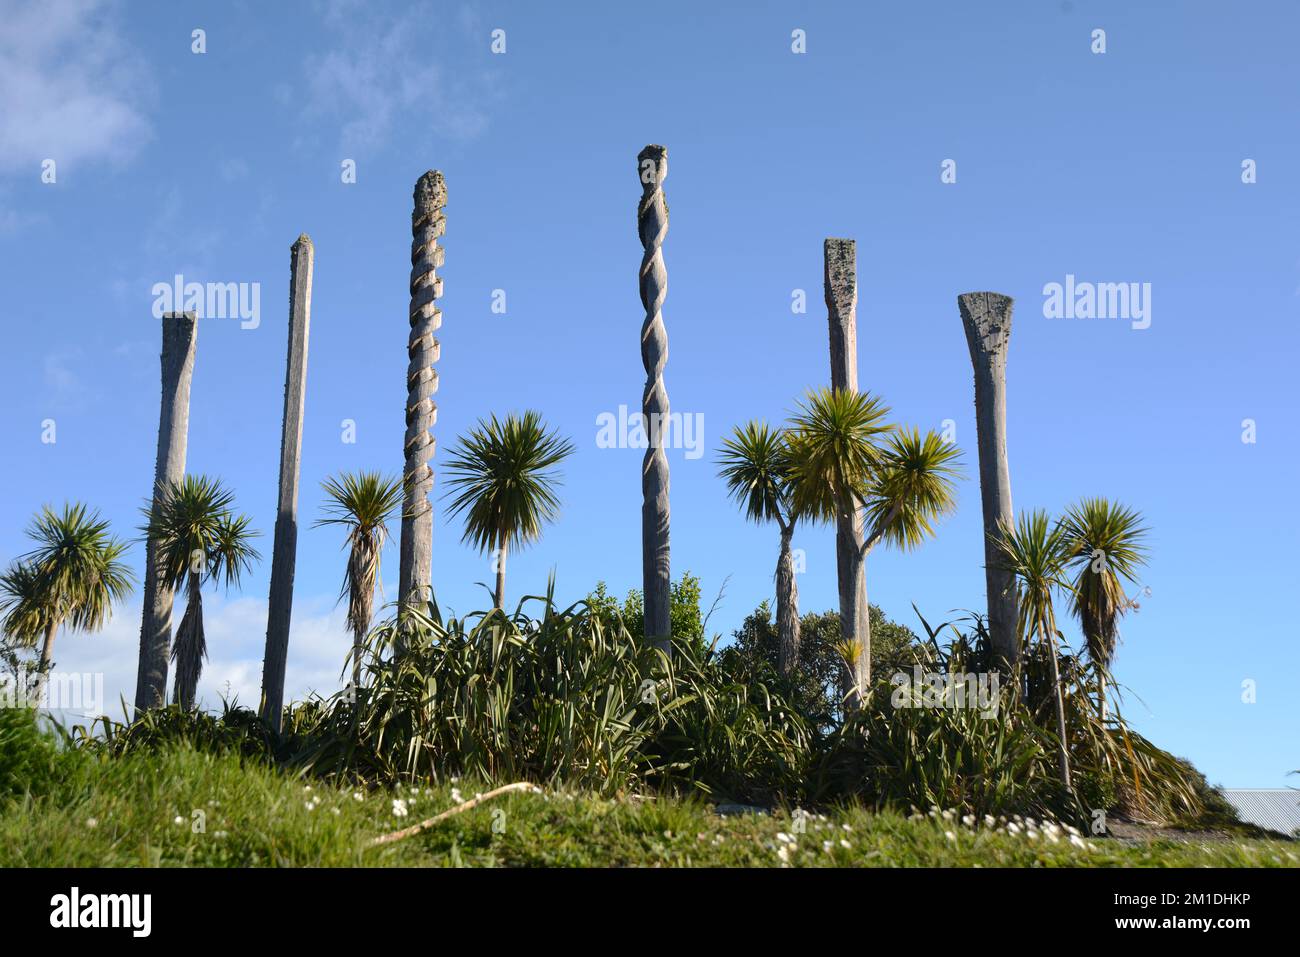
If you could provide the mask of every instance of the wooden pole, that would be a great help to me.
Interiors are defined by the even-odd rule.
[[[840,606],[842,637],[857,644],[858,651],[853,665],[849,704],[856,704],[869,689],[871,642],[869,608],[865,585],[863,545],[865,539],[861,512],[855,505],[837,516],[836,531],[837,575]],[[828,313],[831,384],[834,391],[858,391],[856,331],[857,280],[856,273],[856,243],[853,239],[829,238],[824,241],[824,290]]]
[[[643,192],[638,208],[638,233],[644,249],[639,275],[640,298],[646,314],[641,331],[641,353],[646,376],[642,407],[649,444],[642,465],[642,495],[644,637],[666,652],[671,649],[671,601],[669,468],[663,444],[669,421],[669,404],[663,373],[667,357],[667,336],[661,308],[667,292],[667,275],[661,248],[668,229],[668,212],[662,185],[668,166],[666,147],[648,144],[637,156],[637,169]]]
[[[1017,633],[1017,600],[1014,575],[1002,562],[996,543],[1000,520],[1010,524],[1013,516],[1006,433],[1006,363],[1014,302],[1010,297],[990,292],[976,292],[958,295],[958,306],[966,334],[974,371],[976,418],[980,482],[985,538],[984,543],[989,636],[991,648],[1009,670],[1020,657],[1020,644]]]
[[[186,463],[190,393],[196,352],[197,314],[190,313],[168,313],[162,316],[161,389],[160,419],[150,519],[157,517],[162,489],[184,477]],[[171,584],[159,571],[157,549],[151,540],[146,545],[146,566],[138,672],[135,699],[136,716],[150,708],[165,704],[171,637],[171,618],[174,596]]]
[[[408,352],[406,422],[404,441],[404,480],[405,494],[400,539],[398,610],[413,604],[423,609],[431,596],[432,509],[428,498],[433,486],[433,472],[428,463],[436,448],[431,429],[436,422],[437,408],[434,398],[439,380],[433,367],[440,357],[440,345],[434,334],[441,325],[441,313],[435,302],[442,294],[442,281],[434,271],[444,263],[444,251],[437,241],[444,234],[447,193],[444,177],[440,171],[427,171],[416,183],[413,199]]]
[[[261,715],[278,732],[281,726],[287,656],[290,631],[298,529],[298,502],[314,257],[314,245],[305,233],[291,247],[291,273],[286,374],[284,397],[279,475],[279,492],[274,539],[262,688]]]

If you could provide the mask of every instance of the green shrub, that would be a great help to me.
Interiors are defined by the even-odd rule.
[[[285,720],[294,760],[313,771],[386,781],[461,775],[492,781],[527,780],[614,794],[643,783],[675,787],[687,781],[708,792],[738,797],[799,787],[811,748],[802,718],[763,686],[732,683],[724,672],[700,660],[694,641],[675,645],[671,657],[651,647],[615,613],[593,614],[585,601],[557,611],[550,593],[523,599],[512,616],[498,610],[443,622],[434,604],[426,615],[413,611],[402,632],[390,621],[373,632],[364,653],[365,687],[292,708]],[[541,618],[530,618],[522,609],[533,602],[541,605]]]
[[[461,777],[495,783],[519,780],[610,795],[631,790],[690,791],[753,804],[860,802],[901,811],[932,806],[979,815],[1029,814],[1086,821],[1094,810],[1118,811],[1157,822],[1231,821],[1230,809],[1193,769],[1129,729],[1117,712],[1102,721],[1089,691],[1095,684],[1069,655],[1063,673],[1074,797],[1057,782],[1055,721],[1043,656],[1026,655],[1020,680],[1002,680],[994,699],[966,707],[934,707],[915,686],[900,698],[892,680],[897,673],[990,674],[993,670],[984,621],[978,615],[934,628],[922,617],[923,639],[901,626],[883,630],[868,705],[843,721],[833,691],[838,621],[831,615],[807,616],[806,650],[816,675],[783,679],[775,670],[775,638],[766,607],[749,618],[736,644],[716,654],[702,648],[698,628],[674,643],[671,656],[649,646],[602,590],[564,610],[555,608],[552,585],[545,596],[525,597],[511,615],[499,609],[444,621],[435,604],[374,629],[362,650],[363,686],[289,706],[278,736],[254,712],[227,704],[219,716],[169,707],[149,711],[128,725],[100,719],[100,730],[73,729],[72,741],[107,759],[134,752],[158,753],[178,746],[203,754],[230,754],[312,774],[386,785]],[[39,737],[29,716],[0,724],[0,796],[50,781],[62,753],[53,739]]]
[[[61,744],[56,727],[40,728],[36,711],[23,707],[0,708],[0,802],[29,795],[38,797],[53,793],[80,757],[75,751]]]
[[[899,810],[939,808],[980,815],[1047,814],[1067,819],[1075,816],[1056,778],[1054,753],[1048,735],[1016,705],[1014,688],[999,691],[996,714],[989,716],[979,709],[912,706],[894,708],[876,696],[868,707],[850,717],[829,743],[820,776],[821,792],[827,796],[860,798],[876,806]]]
[[[244,757],[270,760],[276,757],[278,740],[273,732],[255,711],[224,701],[222,714],[216,715],[198,710],[188,710],[176,704],[148,710],[129,722],[116,722],[103,715],[88,727],[77,726],[72,729],[73,738],[86,749],[114,756],[141,751],[148,753],[160,752],[170,746],[183,746],[207,754],[235,753]]]

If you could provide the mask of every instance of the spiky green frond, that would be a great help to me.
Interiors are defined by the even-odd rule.
[[[886,421],[890,410],[878,399],[867,393],[823,388],[809,391],[790,419],[789,432],[791,498],[795,511],[822,521],[832,521],[837,514],[854,507],[866,494],[875,474],[885,460],[880,442],[895,428]]]
[[[1068,508],[1063,525],[1074,546],[1075,555],[1072,561],[1074,572],[1071,611],[1080,622],[1091,659],[1105,670],[1113,657],[1118,635],[1118,621],[1131,605],[1124,584],[1137,582],[1138,568],[1146,563],[1147,551],[1144,541],[1148,531],[1139,512],[1124,505],[1101,498],[1086,498]]]
[[[386,524],[402,505],[403,490],[400,478],[383,476],[378,471],[343,472],[337,477],[330,477],[321,484],[327,499],[322,506],[325,516],[313,523],[316,527],[334,525],[343,526],[348,530],[350,542],[355,535],[380,534],[382,543],[387,533]]]
[[[890,437],[871,487],[866,514],[866,528],[881,531],[881,540],[905,550],[916,547],[935,533],[934,524],[955,510],[957,501],[956,480],[962,476],[957,464],[961,455],[960,450],[933,431],[922,434],[914,428],[896,430]]]
[[[166,580],[179,589],[192,572],[199,574],[202,580],[223,582],[228,587],[236,584],[260,556],[250,543],[259,533],[251,528],[249,516],[233,514],[234,495],[217,479],[201,475],[186,475],[181,480],[168,483],[160,489],[158,510],[156,517],[148,504],[142,509],[148,521],[141,531],[156,545],[159,562]]]
[[[27,561],[16,561],[0,575],[0,625],[6,637],[22,647],[31,647],[43,636],[50,623],[54,605],[47,597],[42,587],[41,577],[35,564]]]
[[[784,521],[789,509],[790,454],[784,430],[770,427],[767,423],[752,420],[735,428],[731,436],[725,439],[719,453],[720,476],[726,483],[729,495],[743,508],[746,517],[758,523],[766,521]]]
[[[459,439],[444,468],[451,500],[447,513],[466,516],[463,541],[486,553],[504,544],[514,548],[540,539],[543,525],[558,518],[560,503],[556,492],[561,480],[555,468],[575,451],[571,442],[546,428],[539,412],[529,410],[520,415],[510,413],[503,421],[493,414]]]
[[[997,535],[993,536],[1002,565],[1014,574],[1018,587],[1021,637],[1027,642],[1036,637],[1055,636],[1058,632],[1053,603],[1053,593],[1059,590],[1069,592],[1071,587],[1067,580],[1068,566],[1075,553],[1075,546],[1061,522],[1053,522],[1045,509],[1021,513],[1014,525],[1000,521]]]
[[[29,641],[32,628],[54,622],[89,631],[98,630],[110,619],[113,605],[131,592],[133,575],[122,560],[128,545],[111,536],[109,523],[80,503],[66,503],[59,512],[46,505],[36,516],[26,532],[37,544],[0,578],[0,607],[6,611],[4,630],[19,641]]]
[[[382,587],[380,574],[381,554],[388,537],[387,521],[400,509],[403,499],[403,487],[400,478],[382,476],[377,472],[344,473],[336,478],[329,478],[322,485],[327,497],[323,509],[327,515],[316,522],[316,526],[338,525],[348,530],[344,545],[350,552],[339,597],[348,599],[348,622],[354,636],[368,633],[373,613],[374,593],[377,583]]]

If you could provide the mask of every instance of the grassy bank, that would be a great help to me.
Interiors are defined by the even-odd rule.
[[[0,866],[914,866],[1299,866],[1300,852],[1293,843],[1264,841],[1158,842],[1137,845],[1052,831],[1041,823],[1009,826],[940,816],[917,819],[856,809],[836,810],[798,822],[789,813],[720,815],[702,800],[606,798],[559,791],[513,793],[483,804],[411,838],[381,847],[365,848],[369,839],[428,818],[474,796],[477,787],[464,781],[396,791],[362,791],[309,781],[228,755],[205,754],[182,748],[110,759],[80,754],[53,756],[59,767],[31,793],[0,799]]]

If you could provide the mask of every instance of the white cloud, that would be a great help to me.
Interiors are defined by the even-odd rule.
[[[308,95],[307,113],[341,120],[339,147],[346,156],[366,155],[385,146],[397,122],[406,129],[464,139],[475,137],[488,125],[484,104],[492,95],[492,74],[451,60],[452,47],[438,42],[445,31],[446,15],[424,4],[394,16],[381,16],[372,4],[359,5],[351,0],[337,0],[326,7],[325,24],[340,35],[339,46],[307,59]],[[459,78],[454,82],[448,80],[449,74]]]
[[[0,159],[0,172],[28,171],[34,179],[40,175],[40,162],[54,158],[61,174],[80,163],[102,160],[120,162],[130,158],[150,138],[150,127],[140,105],[150,91],[147,76],[113,25],[115,5],[99,0],[0,0],[4,28],[0,35]]]
[[[204,622],[208,653],[198,688],[200,708],[219,711],[223,696],[255,710],[259,706],[266,626],[267,600],[241,597],[230,600],[211,594],[204,595]],[[103,710],[117,721],[123,718],[121,699],[129,706],[133,703],[137,675],[141,605],[136,601],[118,608],[106,629],[97,633],[64,632],[58,636],[54,654],[56,672],[103,674]],[[302,700],[314,691],[327,696],[344,685],[340,677],[351,640],[346,632],[344,609],[334,606],[333,597],[295,601],[284,690],[286,702]],[[177,623],[183,611],[183,596],[178,596],[172,620]],[[170,701],[174,674],[169,668],[167,692]],[[70,716],[75,724],[85,719]]]

